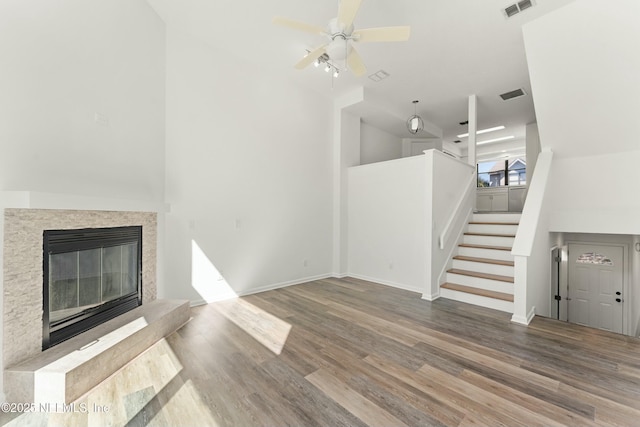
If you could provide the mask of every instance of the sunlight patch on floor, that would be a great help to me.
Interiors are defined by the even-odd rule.
[[[275,354],[280,354],[285,344],[291,328],[290,324],[252,304],[240,298],[216,303],[214,307],[227,318]]]
[[[200,247],[195,240],[192,240],[192,287],[200,294],[204,301],[208,303],[225,300],[238,297],[237,295],[218,270],[213,263]]]
[[[215,427],[219,426],[206,405],[203,401],[198,391],[191,380],[187,380],[171,398],[163,405],[162,416],[156,417],[148,423],[148,427],[163,427],[168,425],[175,426],[208,426]]]

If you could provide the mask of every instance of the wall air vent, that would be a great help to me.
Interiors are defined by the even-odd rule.
[[[503,9],[503,11],[506,17],[509,18],[527,9],[531,8],[534,4],[533,0],[522,0],[507,7]]]
[[[526,94],[523,89],[517,89],[512,91],[501,94],[500,95],[500,96],[504,101],[520,97],[527,95]]]

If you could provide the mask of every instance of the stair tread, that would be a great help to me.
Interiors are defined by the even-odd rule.
[[[441,285],[441,288],[449,289],[451,290],[468,293],[480,296],[492,298],[512,302],[514,301],[514,297],[510,294],[477,288],[467,286],[453,283],[448,283],[448,282]]]
[[[473,244],[463,243],[458,245],[461,247],[464,247],[482,249],[500,250],[505,251],[511,251],[512,249],[511,247],[507,247],[490,245],[483,245]]]
[[[470,224],[479,225],[502,225],[517,226],[520,224],[517,222],[486,222],[472,221],[468,223]]]
[[[473,271],[458,269],[450,269],[446,271],[449,273],[456,274],[486,279],[514,283],[514,277],[492,274],[486,273],[482,273]]]
[[[492,264],[506,266],[514,266],[514,262],[512,261],[499,260],[495,259],[475,257],[459,255],[457,255],[452,258],[454,259],[464,261],[476,262],[481,263]]]
[[[469,232],[465,232],[464,235],[477,236],[497,237],[515,238],[516,236],[512,234],[501,234],[485,233]]]

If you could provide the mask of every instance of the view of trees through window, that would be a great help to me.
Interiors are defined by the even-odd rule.
[[[477,187],[493,187],[521,185],[526,185],[526,162],[524,158],[514,158],[512,159],[483,162],[477,163]]]

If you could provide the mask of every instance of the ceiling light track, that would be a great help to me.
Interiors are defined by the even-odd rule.
[[[324,65],[324,71],[328,73],[332,72],[333,77],[337,78],[341,72],[340,68],[332,62],[328,54],[325,53],[320,56],[314,61],[314,65],[317,69],[320,65]],[[307,55],[311,52],[307,49]]]

